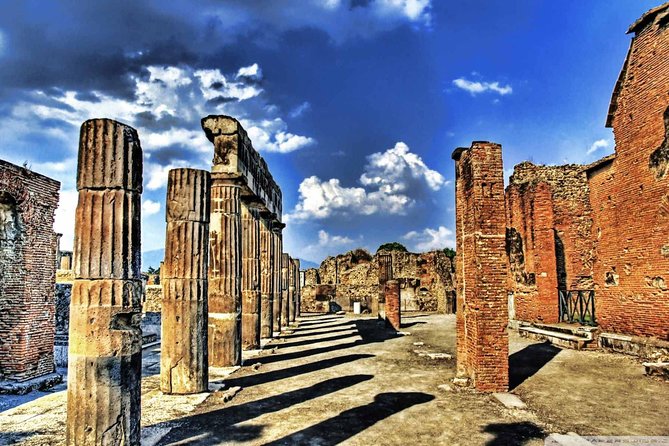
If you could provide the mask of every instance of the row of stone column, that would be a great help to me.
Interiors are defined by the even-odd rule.
[[[166,205],[166,241],[162,277],[163,291],[161,365],[161,388],[165,393],[184,394],[207,391],[208,367],[241,365],[241,348],[259,348],[261,338],[268,338],[295,319],[299,311],[299,262],[282,253],[282,224],[271,214],[262,212],[257,203],[242,198],[241,184],[237,180],[196,169],[176,169],[169,172]],[[141,353],[142,336],[141,329],[140,215],[142,184],[142,152],[137,132],[130,127],[111,120],[99,119],[85,122],[81,129],[77,183],[79,198],[76,214],[74,259],[75,282],[72,290],[68,387],[67,444],[119,444],[138,445],[140,441]]]

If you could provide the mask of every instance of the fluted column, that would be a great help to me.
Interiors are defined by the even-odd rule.
[[[289,269],[289,300],[290,304],[289,313],[289,318],[290,322],[295,322],[296,316],[296,276],[295,259],[290,258]]]
[[[273,272],[274,264],[273,235],[271,231],[271,222],[262,217],[260,228],[260,261],[261,275],[260,279],[261,289],[261,333],[260,331],[261,338],[271,338],[273,334],[273,306],[274,302],[273,289]]]
[[[220,367],[241,365],[241,272],[242,268],[241,255],[241,203],[240,199],[241,187],[237,182],[212,174],[209,252],[210,257],[208,274],[209,280],[208,288],[209,307],[208,324],[209,365]]]
[[[258,211],[243,203],[241,208],[242,234],[242,348],[246,350],[255,349],[260,347],[260,261],[260,221]]]
[[[287,327],[290,323],[290,303],[289,284],[291,259],[288,253],[282,253],[281,284],[282,294],[281,317],[281,327]]]
[[[78,200],[75,223],[74,258],[74,280],[70,308],[70,319],[66,443],[72,445],[140,444],[141,347],[142,337],[141,327],[140,218],[142,183],[142,151],[136,129],[108,119],[95,119],[84,122],[81,127],[77,177]]]
[[[161,269],[163,294],[161,326],[161,391],[171,394],[188,394],[208,391],[207,298],[207,276],[209,228],[210,174],[206,171],[186,168],[169,170],[166,205],[166,231],[164,263]]]
[[[282,251],[283,247],[282,238],[282,226],[275,222],[273,225],[273,244],[274,250],[273,287],[274,300],[273,311],[273,328],[275,332],[280,332],[281,328],[281,315],[283,306],[282,279]]]

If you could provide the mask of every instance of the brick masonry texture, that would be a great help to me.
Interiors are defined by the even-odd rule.
[[[457,342],[457,362],[458,374],[470,378],[476,390],[486,392],[502,392],[508,390],[508,305],[506,285],[508,265],[505,249],[506,237],[504,184],[501,145],[487,142],[474,142],[470,148],[455,149],[453,155],[456,165],[456,265],[457,315],[456,320]]]
[[[0,160],[0,380],[12,380],[21,381],[37,377],[54,371],[55,299],[55,280],[57,239],[53,229],[54,213],[58,203],[60,183],[56,181],[21,167]]]
[[[607,125],[613,128],[616,143],[615,153],[589,165],[539,166],[526,162],[516,166],[506,191],[507,245],[510,265],[507,288],[514,293],[516,318],[527,321],[556,322],[559,297],[554,289],[595,289],[595,312],[597,321],[603,331],[669,340],[669,294],[667,283],[669,271],[669,108],[669,25],[667,19],[668,3],[642,16],[629,30],[635,34],[613,94]],[[552,218],[553,248],[549,231]]]

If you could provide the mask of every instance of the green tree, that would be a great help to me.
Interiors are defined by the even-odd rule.
[[[406,252],[408,251],[405,246],[400,243],[396,242],[392,242],[388,243],[384,243],[377,249],[377,253],[378,252],[382,250],[389,251],[395,251]]]
[[[450,248],[446,248],[442,251],[446,254],[446,256],[452,259],[456,256],[456,252],[454,249]]]

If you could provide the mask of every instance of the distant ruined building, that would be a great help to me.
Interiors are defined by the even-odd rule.
[[[353,311],[355,302],[359,302],[361,311],[376,314],[379,295],[380,278],[383,267],[383,258],[387,256],[391,271],[390,278],[399,281],[401,306],[403,311],[438,311],[442,313],[453,313],[455,301],[453,282],[453,269],[451,259],[441,251],[434,251],[420,254],[396,251],[381,251],[373,256],[363,249],[357,249],[337,256],[326,258],[317,269],[313,268],[305,271],[302,292],[302,311],[315,312],[339,310]]]

